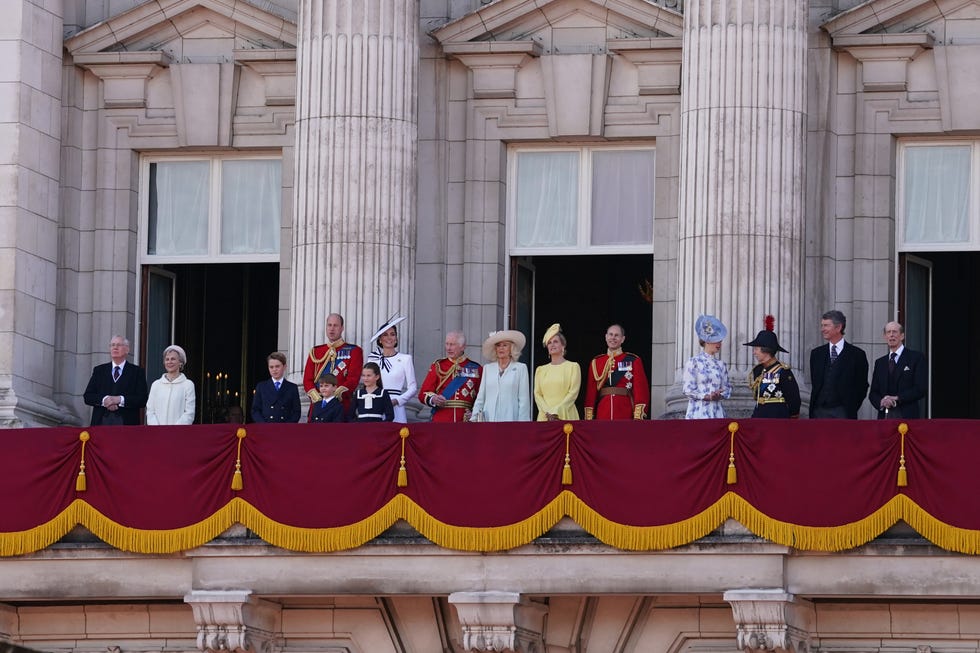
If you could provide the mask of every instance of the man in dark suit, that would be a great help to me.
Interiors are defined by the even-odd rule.
[[[254,422],[288,423],[295,423],[299,421],[301,412],[299,394],[297,385],[285,379],[286,357],[282,352],[274,352],[267,357],[270,379],[259,382],[256,387],[252,402],[252,417]]]
[[[878,412],[878,419],[893,418],[919,418],[920,414],[918,402],[925,397],[928,389],[928,371],[925,355],[919,352],[908,349],[904,346],[905,333],[903,325],[897,322],[888,322],[884,327],[883,333],[889,350],[887,355],[876,359],[872,376],[869,400]]]
[[[821,334],[827,343],[812,350],[810,356],[811,391],[810,402],[810,418],[842,418],[857,419],[857,413],[867,394],[868,386],[868,362],[866,354],[863,350],[845,341],[846,318],[842,312],[832,309],[821,316]]]
[[[110,342],[110,352],[111,362],[99,365],[94,368],[83,396],[86,404],[92,406],[91,425],[140,425],[140,411],[146,404],[148,393],[146,375],[143,369],[127,361],[130,345],[128,339],[118,335],[113,335]]]

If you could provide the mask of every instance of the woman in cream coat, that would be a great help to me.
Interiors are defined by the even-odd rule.
[[[194,384],[181,372],[186,363],[186,355],[183,349],[175,344],[164,349],[164,363],[165,373],[152,384],[146,406],[146,425],[191,425],[194,421],[196,404]]]
[[[480,388],[472,410],[472,421],[484,421],[501,422],[530,420],[530,401],[529,378],[527,366],[517,361],[526,342],[525,336],[518,331],[506,330],[491,333],[482,348],[484,357],[496,361],[484,365]]]

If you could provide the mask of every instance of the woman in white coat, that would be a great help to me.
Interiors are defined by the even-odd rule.
[[[152,384],[146,406],[146,425],[191,425],[194,421],[196,404],[194,384],[181,372],[186,363],[186,355],[183,349],[175,344],[165,348],[163,358],[165,373]]]
[[[378,348],[368,354],[368,362],[375,362],[381,370],[382,385],[392,400],[394,411],[394,423],[407,423],[406,403],[416,396],[418,390],[413,359],[411,355],[397,351],[399,343],[397,325],[406,319],[405,317],[394,317],[381,326],[371,339],[371,341],[377,340]]]
[[[517,330],[494,331],[483,344],[482,351],[485,358],[496,361],[484,365],[480,388],[472,410],[472,421],[508,422],[513,421],[530,421],[530,404],[529,376],[526,365],[517,361],[526,342],[525,336]]]

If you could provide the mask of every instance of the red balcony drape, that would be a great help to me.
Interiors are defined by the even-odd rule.
[[[731,516],[768,540],[802,549],[840,551],[869,541],[902,518],[937,546],[974,555],[980,548],[980,503],[973,499],[980,431],[975,421],[912,420],[904,437],[894,421],[741,420],[733,437],[727,420],[684,421],[473,424],[412,424],[404,441],[406,486],[398,485],[402,448],[401,425],[246,425],[240,448],[236,425],[30,429],[0,431],[3,471],[0,475],[0,555],[29,553],[51,545],[79,523],[119,549],[148,553],[181,551],[206,543],[238,521],[272,544],[299,551],[329,551],[357,547],[403,518],[440,546],[473,551],[501,550],[529,543],[567,515],[604,543],[626,549],[653,550],[683,545],[706,535]],[[84,448],[85,489],[77,489],[84,433],[89,434]],[[903,451],[908,485],[899,486],[898,473]],[[241,468],[241,489],[231,489],[237,461]],[[734,455],[736,482],[729,484],[730,453]],[[563,485],[566,447],[571,478]]]

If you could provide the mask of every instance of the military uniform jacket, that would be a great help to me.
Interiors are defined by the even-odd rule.
[[[635,354],[621,351],[612,355],[608,353],[594,358],[589,367],[586,381],[585,412],[585,419],[609,420],[622,419],[641,419],[645,417],[650,398],[650,387],[641,359]]]
[[[467,411],[471,410],[479,390],[481,379],[481,365],[463,356],[455,360],[444,358],[436,360],[430,367],[420,389],[419,400],[432,408],[432,422],[462,422]],[[432,402],[432,397],[438,393],[448,400],[442,407],[436,407]]]
[[[794,418],[799,416],[801,404],[800,394],[798,384],[789,366],[783,364],[776,359],[766,365],[755,365],[749,377],[749,383],[757,403],[751,417],[778,418]]]
[[[323,373],[333,373],[337,378],[339,387],[347,389],[341,396],[344,414],[349,413],[351,404],[350,394],[359,384],[364,360],[363,351],[359,346],[344,342],[342,339],[332,343],[318,345],[311,349],[304,368],[303,384],[304,390],[311,401],[311,406],[322,399],[317,390],[317,381]]]

